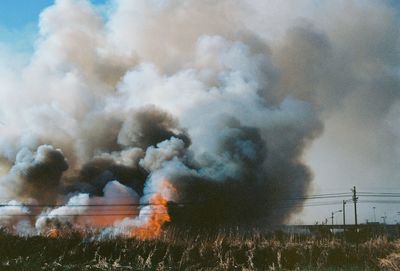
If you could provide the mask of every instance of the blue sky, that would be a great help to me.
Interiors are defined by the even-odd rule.
[[[29,24],[37,24],[39,15],[42,10],[46,7],[54,3],[54,0],[0,0],[0,25],[6,28],[11,29],[20,29],[24,27]],[[106,2],[104,0],[92,0],[91,2],[97,4]]]
[[[21,51],[29,51],[32,49],[33,43],[37,33],[38,28],[37,28],[39,16],[42,10],[54,3],[54,0],[0,0],[0,43],[8,45],[8,46]],[[91,0],[92,3],[97,4],[103,4],[108,0]]]
[[[21,29],[25,28],[29,24],[36,24],[38,20],[38,16],[42,10],[46,7],[50,5],[55,1],[51,0],[1,0],[0,5],[0,24],[3,28],[12,29]]]

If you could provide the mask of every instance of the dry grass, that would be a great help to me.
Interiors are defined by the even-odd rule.
[[[359,245],[358,250],[355,244],[343,242],[339,239],[310,237],[280,234],[264,234],[258,231],[241,232],[232,230],[222,231],[217,233],[168,230],[159,238],[152,240],[124,239],[105,239],[99,240],[92,236],[83,237],[73,233],[57,238],[48,238],[39,236],[31,237],[19,237],[6,234],[0,234],[0,270],[157,270],[376,270],[380,269],[393,270],[400,270],[400,241],[395,241],[382,237],[364,242]]]
[[[387,270],[400,271],[400,240],[396,240],[398,241],[393,242],[396,252],[391,253],[385,257],[380,259],[379,263],[379,267],[382,269]]]

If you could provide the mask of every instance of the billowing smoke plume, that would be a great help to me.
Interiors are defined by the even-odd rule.
[[[357,49],[368,37],[357,31],[365,26],[361,23],[311,15],[303,10],[316,11],[305,0],[296,9],[285,7],[284,1],[273,1],[266,6],[251,0],[201,1],[193,0],[177,1],[113,0],[105,6],[110,10],[102,15],[87,0],[57,0],[54,5],[43,11],[40,18],[40,32],[32,57],[24,65],[0,63],[0,114],[2,135],[0,141],[0,196],[4,206],[0,208],[0,224],[12,227],[17,232],[33,232],[55,234],[65,226],[77,229],[110,227],[104,232],[145,236],[157,235],[165,222],[194,226],[276,224],[286,221],[294,213],[302,209],[298,202],[285,200],[305,196],[310,188],[312,173],[304,162],[304,151],[322,131],[324,121],[348,96],[355,103],[364,103],[356,98],[360,89],[379,98],[380,105],[371,109],[385,108],[389,104],[396,104],[399,94],[395,91],[398,81],[388,68],[396,64],[391,54],[382,58],[381,51],[396,52],[390,45],[377,43]],[[369,3],[376,8],[340,1],[332,5],[324,3],[318,8],[340,10],[350,4],[346,12],[367,13],[376,20],[386,15],[395,20],[384,4]],[[373,91],[371,81],[378,87],[384,78],[390,78],[384,99]],[[384,32],[392,25],[376,21],[376,32]],[[370,52],[376,52],[375,61],[369,58]],[[333,23],[340,21],[342,25],[337,30]]]

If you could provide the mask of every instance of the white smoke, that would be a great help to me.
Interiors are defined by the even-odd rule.
[[[103,190],[105,196],[99,197],[95,197],[89,198],[89,195],[81,193],[71,197],[65,205],[54,209],[49,209],[42,212],[36,221],[35,226],[38,232],[43,233],[52,228],[51,222],[55,222],[61,224],[69,223],[73,229],[82,229],[99,226],[104,227],[114,223],[116,223],[126,217],[137,216],[139,212],[138,211],[139,196],[130,188],[123,185],[116,181],[111,181],[106,184]]]
[[[311,186],[312,174],[304,161],[305,151],[326,125],[327,137],[362,138],[355,143],[347,142],[356,157],[368,160],[368,165],[382,164],[378,158],[395,158],[399,155],[391,149],[381,147],[385,139],[398,146],[398,133],[394,123],[398,115],[398,19],[387,2],[323,1],[317,5],[307,0],[290,3],[283,1],[224,0],[220,1],[170,0],[156,1],[134,0],[114,0],[109,3],[110,10],[102,17],[87,0],[57,0],[55,4],[42,12],[39,25],[40,31],[34,52],[25,65],[10,65],[0,58],[0,115],[2,136],[0,143],[0,198],[28,202],[33,199],[45,205],[65,205],[58,208],[44,208],[34,223],[38,232],[44,232],[52,221],[84,227],[119,225],[117,229],[137,227],[146,224],[143,214],[152,212],[152,206],[140,207],[137,203],[146,204],[157,193],[172,202],[186,201],[201,203],[205,207],[176,211],[176,221],[197,224],[199,219],[211,224],[217,218],[220,223],[283,222],[302,209],[294,205],[284,210],[277,210],[279,200],[306,195]],[[113,204],[128,207],[112,219],[96,215],[111,212]],[[398,172],[391,163],[385,163],[386,175],[398,176]],[[354,126],[361,132],[348,132]],[[177,188],[165,187],[165,181]],[[334,144],[331,139],[322,146]],[[382,120],[389,120],[392,125],[386,125]]]
[[[39,232],[43,233],[46,228],[47,221],[55,220],[59,222],[64,224],[68,222],[72,224],[77,216],[84,213],[88,207],[86,207],[90,202],[88,194],[80,194],[70,198],[66,204],[67,205],[54,209],[45,211],[41,213],[35,223],[35,227]]]
[[[14,225],[16,221],[21,221],[21,222],[25,221],[26,216],[30,214],[30,210],[26,207],[23,206],[22,203],[15,200],[12,200],[7,202],[0,205],[0,226],[2,226],[9,227]]]
[[[171,139],[158,143],[156,147],[150,146],[146,151],[146,153],[143,159],[138,162],[142,167],[150,172],[152,172],[162,167],[164,162],[171,160],[176,157],[182,156],[184,149],[184,143],[182,140],[172,137]]]

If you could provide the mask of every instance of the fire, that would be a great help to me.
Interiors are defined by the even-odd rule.
[[[53,228],[49,230],[48,230],[46,234],[46,237],[51,238],[56,238],[60,236],[60,231],[57,229]]]
[[[163,180],[160,184],[162,193],[154,193],[149,200],[149,205],[142,209],[142,212],[144,212],[144,215],[147,216],[146,221],[142,226],[135,228],[131,231],[131,236],[137,237],[141,239],[146,239],[158,237],[161,234],[163,225],[171,220],[169,215],[167,205],[168,201],[164,193],[168,194],[168,197],[172,197],[172,195],[177,193],[176,188],[167,180]]]
[[[132,230],[131,235],[137,237],[141,239],[145,239],[154,238],[160,235],[162,227],[165,223],[170,221],[170,217],[168,213],[167,206],[167,200],[160,193],[156,193],[150,198],[149,202],[150,204],[149,209],[145,210],[146,214],[144,214],[149,216],[146,220],[145,224],[139,227]]]
[[[90,205],[79,214],[73,214],[73,218],[69,222],[74,224],[74,230],[81,231],[89,226],[93,229],[104,229],[108,227],[113,228],[120,234],[127,236],[135,237],[141,239],[146,239],[158,237],[161,234],[163,225],[171,220],[168,211],[168,201],[172,200],[176,197],[177,191],[175,187],[167,180],[163,180],[157,183],[158,185],[154,190],[158,192],[145,196],[148,198],[148,204],[140,208],[136,202],[129,198],[113,200],[110,205],[102,203],[104,199],[97,197],[91,198]],[[43,232],[47,237],[56,238],[64,235],[63,230],[55,227],[45,226],[48,230]],[[65,206],[60,208],[66,208]]]

